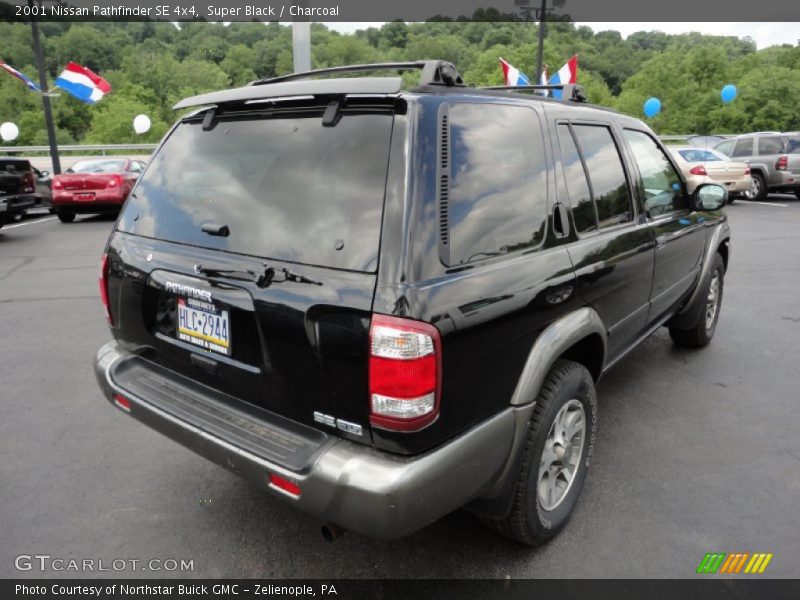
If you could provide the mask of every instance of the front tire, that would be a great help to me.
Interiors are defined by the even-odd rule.
[[[558,360],[546,377],[538,396],[522,451],[523,455],[517,477],[514,501],[509,515],[503,519],[482,518],[484,524],[499,533],[524,544],[533,546],[545,543],[554,537],[567,522],[583,487],[592,454],[597,420],[597,402],[593,380],[587,369],[579,363],[566,360]]]
[[[704,285],[704,292],[706,300],[705,306],[699,314],[696,322],[689,329],[681,329],[669,328],[670,335],[677,346],[700,348],[708,345],[713,337],[718,321],[722,301],[724,285],[724,263],[720,254],[716,252],[710,275]]]

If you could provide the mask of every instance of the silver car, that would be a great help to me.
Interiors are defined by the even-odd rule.
[[[758,132],[733,137],[718,144],[713,149],[735,160],[748,163],[751,169],[752,187],[748,195],[751,199],[760,200],[765,199],[768,192],[778,192],[793,193],[800,199],[800,133]]]

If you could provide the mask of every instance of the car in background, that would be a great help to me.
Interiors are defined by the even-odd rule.
[[[752,187],[752,180],[750,174],[750,168],[746,163],[730,161],[726,156],[714,150],[692,147],[670,147],[671,152],[686,179],[687,190],[690,194],[699,184],[714,183],[724,186],[729,191],[729,203],[733,202],[734,198],[748,195]]]
[[[52,207],[52,193],[51,189],[52,181],[52,176],[48,170],[40,170],[34,166],[32,168],[34,174],[35,184],[35,195],[39,201],[37,208],[44,208],[49,209],[51,213],[55,213]]]
[[[800,133],[758,132],[733,137],[716,145],[713,149],[730,158],[748,163],[751,169],[752,187],[747,197],[757,200],[764,200],[769,192],[778,192],[793,193],[800,199]]]
[[[123,158],[94,158],[77,161],[64,173],[52,178],[52,201],[55,212],[61,222],[66,223],[74,221],[76,214],[105,213],[118,213],[143,169],[144,162]]]
[[[0,227],[12,221],[22,215],[29,209],[36,207],[40,203],[35,194],[36,181],[33,169],[28,159],[13,157],[2,157],[0,161]]]

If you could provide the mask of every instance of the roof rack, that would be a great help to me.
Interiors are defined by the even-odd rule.
[[[398,71],[421,70],[419,85],[465,86],[456,68],[452,63],[440,60],[423,60],[425,61],[401,62],[394,62],[340,66],[313,70],[254,81],[249,84],[255,86],[272,84],[284,82],[307,79],[324,75],[332,75],[344,73],[370,72],[381,71]]]
[[[541,91],[558,90],[562,92],[561,100],[566,101],[582,102],[583,103],[588,101],[585,91],[582,85],[576,84],[555,84],[553,85],[535,85],[513,86],[488,86],[479,88],[484,90],[526,92],[534,92]]]

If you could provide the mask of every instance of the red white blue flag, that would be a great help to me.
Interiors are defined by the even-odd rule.
[[[79,100],[90,104],[94,104],[104,97],[104,95],[111,92],[111,86],[106,80],[92,72],[92,71],[73,62],[69,62],[59,77],[55,80],[55,84],[62,89]]]
[[[578,69],[577,54],[574,54],[569,60],[561,69],[552,76],[549,82],[550,85],[571,84],[577,83],[577,73]],[[561,90],[553,90],[552,94],[554,98],[561,98]]]
[[[23,73],[15,69],[2,61],[0,61],[0,67],[12,75],[19,79],[31,90],[37,92],[41,92],[40,88],[28,77]]]
[[[509,86],[526,86],[531,84],[527,76],[522,73],[502,58],[498,58],[504,75],[504,85]]]

